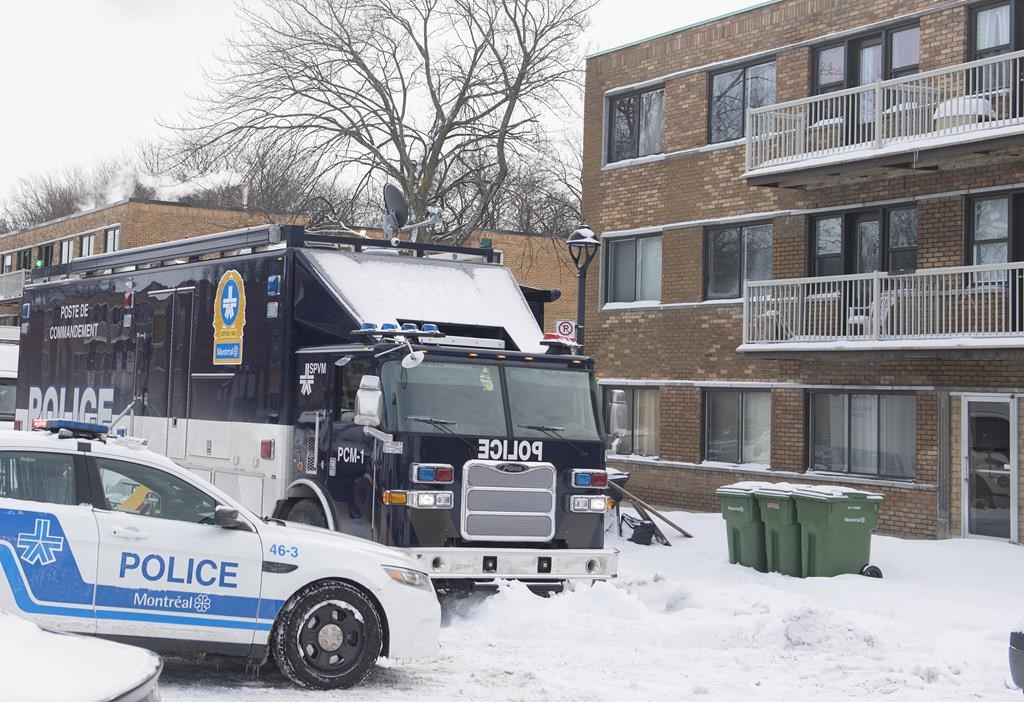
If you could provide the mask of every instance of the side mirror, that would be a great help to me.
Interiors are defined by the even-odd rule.
[[[608,410],[608,432],[614,441],[628,435],[629,419],[628,408],[625,397],[625,391],[621,390],[611,390],[610,394]]]
[[[355,424],[363,426],[374,427],[380,426],[383,415],[383,394],[381,388],[380,377],[372,375],[363,375],[360,382],[359,388],[356,394],[355,413],[353,420]]]
[[[239,518],[239,514],[237,509],[223,505],[216,505],[214,513],[214,525],[228,529],[242,529],[249,530],[249,525],[243,520]]]

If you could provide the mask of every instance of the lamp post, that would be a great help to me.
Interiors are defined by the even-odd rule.
[[[576,340],[582,353],[584,341],[584,331],[586,280],[587,270],[597,251],[600,244],[596,234],[584,223],[568,237],[567,245],[578,272],[578,301],[576,331]]]

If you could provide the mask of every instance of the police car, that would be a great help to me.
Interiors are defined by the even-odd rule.
[[[322,689],[352,686],[365,678],[379,656],[416,659],[436,652],[440,618],[439,605],[429,578],[399,551],[322,529],[260,519],[212,485],[130,439],[106,437],[102,426],[59,420],[39,420],[33,432],[0,431],[0,606],[50,629],[91,634],[135,644],[163,653],[201,652],[263,662],[272,654],[280,669],[297,684]]]

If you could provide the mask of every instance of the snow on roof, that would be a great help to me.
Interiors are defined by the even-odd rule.
[[[519,349],[527,352],[544,353],[540,341],[543,335],[511,272],[505,266],[454,261],[306,249],[302,252],[330,285],[359,322],[396,322],[400,319],[436,322],[444,333],[444,323],[497,327],[503,327]]]
[[[33,623],[0,610],[0,677],[2,681],[3,699],[24,702],[48,702],[55,700],[91,702],[112,699],[142,684],[157,672],[161,661],[157,656],[143,649],[112,642],[72,635],[63,635],[43,631]]]

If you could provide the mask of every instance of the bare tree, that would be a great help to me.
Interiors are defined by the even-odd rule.
[[[415,219],[425,218],[428,204],[440,204],[448,210],[440,236],[462,241],[484,220],[517,161],[536,155],[547,129],[543,117],[568,108],[565,93],[578,94],[580,74],[577,44],[595,0],[266,0],[264,9],[241,9],[245,38],[232,44],[221,73],[211,77],[213,94],[198,105],[190,123],[179,127],[182,138],[181,161],[221,163],[238,153],[283,151],[301,156],[315,182],[341,180],[361,191],[389,180],[402,188]]]

